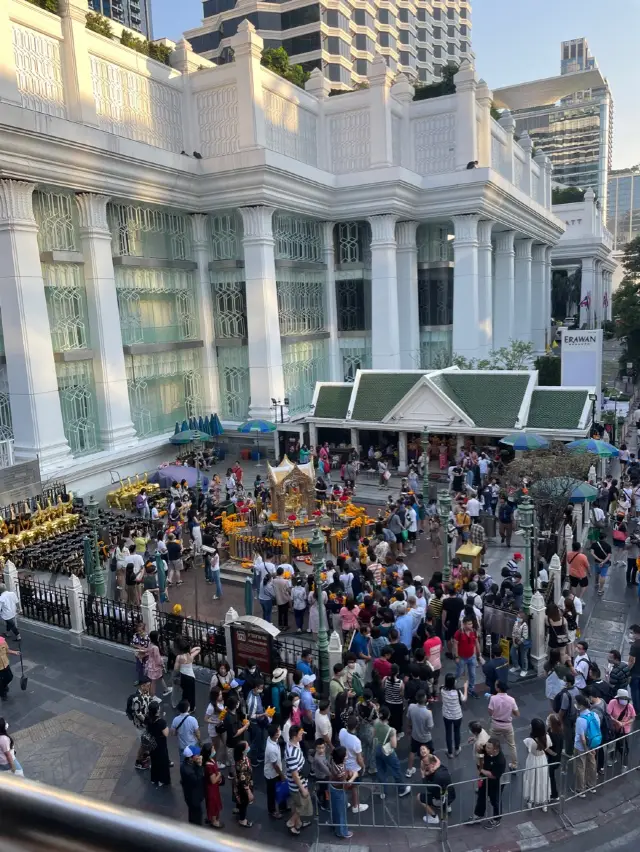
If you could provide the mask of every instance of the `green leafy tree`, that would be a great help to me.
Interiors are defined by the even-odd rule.
[[[173,51],[168,45],[152,42],[148,42],[149,56],[151,58],[166,65],[170,65],[170,58]]]
[[[640,236],[626,244],[623,254],[622,263],[625,274],[623,280],[613,296],[612,303],[612,315],[616,337],[622,340],[624,344],[624,351],[620,361],[621,370],[626,370],[626,362],[633,362],[636,373],[640,368]]]
[[[622,264],[628,276],[633,276],[640,275],[640,235],[625,245],[623,253]]]
[[[427,85],[416,86],[413,100],[430,99],[456,93],[456,88],[454,78],[460,67],[456,64],[451,62],[442,68],[442,76],[439,82]]]
[[[578,187],[570,186],[562,188],[557,187],[552,190],[552,204],[564,204],[582,201],[585,195],[585,190]]]
[[[59,13],[58,0],[29,0],[32,4],[37,6],[47,11],[57,14]]]
[[[535,369],[539,372],[538,381],[540,386],[561,386],[561,358],[548,355],[537,357],[534,363]]]
[[[300,64],[292,65],[289,64],[289,57],[286,51],[282,46],[277,48],[266,48],[262,52],[261,64],[265,67],[302,89],[310,76],[310,73],[304,70]]]
[[[451,358],[450,364],[465,370],[529,370],[533,356],[533,343],[516,340],[510,340],[509,345],[495,350],[491,350],[487,359],[468,359],[455,352]]]
[[[137,51],[145,55],[149,56],[149,43],[146,39],[134,37],[129,31],[123,29],[120,40],[121,44]]]
[[[109,20],[105,17],[98,13],[89,12],[86,16],[86,28],[92,31],[102,35],[108,38],[113,38],[113,33],[112,28]]]

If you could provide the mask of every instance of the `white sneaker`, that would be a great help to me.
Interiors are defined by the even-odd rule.
[[[528,672],[524,670],[523,669],[520,673],[520,677],[523,678],[527,676]]]
[[[436,825],[438,825],[440,821],[438,816],[433,816],[427,815],[423,817],[423,821],[427,824]]]
[[[352,812],[355,813],[364,812],[369,809],[368,808],[368,804],[361,803],[356,807],[352,807]]]
[[[405,735],[403,732],[399,732],[401,733],[397,733],[397,737],[396,737],[398,741],[402,739]]]
[[[383,792],[382,792],[378,794],[380,799],[384,800],[385,798],[386,800],[386,794]]]
[[[511,673],[515,673],[519,671],[520,671],[519,667],[510,667],[509,672]]]
[[[412,777],[416,772],[417,771],[415,767],[414,767],[406,770],[406,777]]]
[[[411,791],[411,788],[408,784],[403,790],[398,793],[398,797],[403,797],[409,795]]]

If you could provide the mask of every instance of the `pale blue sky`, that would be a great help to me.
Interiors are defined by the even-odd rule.
[[[604,76],[608,78],[614,96],[614,168],[620,168],[640,163],[640,74],[638,70],[640,49],[640,0],[534,0],[473,0],[473,42],[478,72],[493,88],[560,74],[560,41],[585,36]],[[152,0],[155,37],[178,38],[185,29],[200,25],[202,16],[202,0]]]

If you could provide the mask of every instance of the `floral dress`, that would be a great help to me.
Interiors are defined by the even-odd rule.
[[[253,782],[252,767],[249,759],[245,754],[235,765],[235,776],[232,781],[232,792],[234,800],[238,806],[246,808],[249,802],[249,792],[253,792]]]

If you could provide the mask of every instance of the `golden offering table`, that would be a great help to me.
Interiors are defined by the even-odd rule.
[[[464,565],[470,567],[475,574],[479,571],[481,564],[481,559],[482,547],[467,542],[457,549],[456,555]]]

